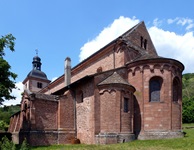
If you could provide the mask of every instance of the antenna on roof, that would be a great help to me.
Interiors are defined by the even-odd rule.
[[[36,51],[36,55],[38,56],[38,49],[34,50]]]

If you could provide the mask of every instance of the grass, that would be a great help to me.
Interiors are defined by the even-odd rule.
[[[193,150],[194,148],[194,128],[190,128],[192,129],[184,129],[184,132],[186,132],[186,134],[184,138],[171,139],[155,140],[141,140],[143,141],[137,140],[127,143],[116,144],[106,145],[87,145],[83,144],[75,145],[58,145],[48,146],[36,147],[32,147],[32,150]],[[188,125],[184,125],[184,127],[189,126],[194,126],[194,124],[190,124]]]

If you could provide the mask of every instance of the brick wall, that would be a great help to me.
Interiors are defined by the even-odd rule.
[[[143,135],[147,132],[158,132],[179,131],[181,130],[181,98],[178,103],[174,103],[172,98],[173,96],[172,81],[174,76],[176,76],[180,77],[181,73],[175,70],[176,74],[174,74],[174,71],[169,68],[173,68],[170,63],[165,62],[165,64],[161,63],[163,62],[153,64],[151,63],[146,63],[146,66],[142,61],[142,65],[136,65],[133,69],[133,67],[129,69],[129,76],[128,74],[129,81],[136,89],[135,96],[136,100],[133,102],[135,102],[134,125],[136,136],[138,136],[139,132]],[[162,86],[160,92],[160,101],[158,102],[150,102],[149,87],[149,82],[151,78],[156,76],[162,78]],[[163,137],[159,134],[158,135],[159,137]],[[168,68],[166,64],[170,65],[168,66]],[[162,69],[162,66],[166,66],[164,67]],[[166,134],[169,135],[170,137],[170,134]],[[141,123],[141,128],[140,126]]]
[[[34,108],[32,109],[35,109],[35,126],[34,130],[40,130],[55,129],[56,131],[57,127],[57,115],[58,103],[54,101],[44,100],[36,100],[32,103],[34,104]]]

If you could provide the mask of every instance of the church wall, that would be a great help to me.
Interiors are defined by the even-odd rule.
[[[180,103],[182,102],[173,102],[172,105],[172,130],[175,131],[181,131],[182,127],[182,111],[181,108],[182,110],[181,105]]]
[[[29,82],[30,86],[30,90],[36,92],[41,90],[41,88],[38,88],[37,85],[38,82],[42,83],[42,88],[46,87],[46,86],[49,84],[41,80],[36,80],[38,79],[29,81],[30,83]]]
[[[140,72],[140,68],[136,68],[136,71],[134,72],[131,71],[133,70],[129,70],[128,73],[128,79],[129,83],[135,87],[136,91],[135,91],[133,99],[134,99],[134,132],[137,136],[143,127],[143,111],[142,113],[143,107],[143,97],[142,82],[143,84],[142,74]]]
[[[109,70],[114,69],[113,60],[113,48],[111,47],[104,50],[103,54],[101,54],[101,57],[95,57],[94,55],[94,58],[90,60],[89,60],[85,63],[79,67],[73,70],[72,71],[72,75],[71,82],[73,82],[87,75],[90,75],[98,72],[97,71],[100,67],[101,69],[101,71],[105,71]]]
[[[140,134],[140,139],[151,138],[164,138],[173,136],[175,135],[160,135],[160,132],[168,133],[170,131],[181,131],[181,107],[180,102],[174,103],[172,98],[173,96],[173,89],[172,85],[173,73],[171,64],[164,63],[147,64],[146,65],[138,66],[129,69],[129,82],[134,85],[136,89],[135,96],[137,104],[135,104],[135,113],[134,122],[135,132],[137,136]],[[161,78],[162,82],[160,92],[160,97],[159,101],[150,101],[150,80],[154,77]],[[154,135],[150,135],[149,136],[150,132],[156,132],[155,137]],[[138,128],[138,124],[141,124],[141,128]],[[180,137],[179,133],[176,134]],[[157,133],[159,137],[156,137]],[[141,136],[145,134],[147,136]],[[137,114],[139,111],[140,115]]]
[[[121,111],[120,109],[121,113],[121,132],[124,133],[130,133],[128,132],[132,133],[134,132],[133,129],[133,121],[134,117],[133,119],[134,110],[133,93],[129,92],[130,91],[125,91],[123,90],[121,94],[122,95],[121,98]],[[128,110],[126,113],[124,109],[126,109],[123,107],[127,107],[123,105],[125,105],[124,99],[125,100],[126,97],[128,100]]]
[[[80,84],[80,85],[76,87],[76,112],[77,134],[77,138],[81,140],[80,141],[81,143],[90,144],[94,144],[95,127],[94,124],[95,119],[94,118],[94,84],[91,80],[91,82],[87,82],[87,80],[84,84]]]
[[[161,70],[156,68],[153,72],[148,69],[144,69],[144,114],[144,131],[166,131],[170,130],[171,110],[171,98],[172,94],[171,83],[171,72],[170,72],[167,70],[163,70],[163,72],[161,72]],[[162,86],[160,92],[160,98],[159,102],[150,102],[149,87],[149,82],[152,77],[161,77],[163,80]]]
[[[151,54],[156,54],[156,51],[151,39],[150,35],[149,35],[147,30],[144,24],[143,24],[139,26],[138,25],[138,29],[136,29],[132,32],[130,32],[130,36],[126,36],[128,37],[126,39],[132,43],[133,45],[144,48],[146,52],[147,51]],[[147,41],[146,48],[144,46],[145,39]],[[141,45],[141,36],[143,38],[143,42],[142,40],[143,43]]]
[[[59,101],[58,118],[58,128],[61,130],[71,130],[75,128],[74,123],[75,118],[74,111],[74,99],[70,91],[68,91],[64,94],[66,95],[60,96]]]
[[[36,100],[32,103],[34,103],[34,109],[36,110],[35,113],[35,130],[56,130],[57,128],[57,112],[58,106],[57,102],[55,102],[47,100]]]
[[[103,92],[100,96],[100,105],[101,111],[100,109],[101,119],[101,133],[115,133],[120,132],[120,119],[117,118],[120,118],[120,107],[116,106],[119,105],[120,105],[120,100],[119,93],[113,89],[111,89]],[[116,98],[118,94],[118,99],[116,99]]]

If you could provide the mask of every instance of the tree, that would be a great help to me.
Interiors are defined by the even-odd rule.
[[[0,104],[1,106],[3,101],[4,102],[6,100],[15,99],[15,97],[11,95],[12,89],[16,88],[14,80],[15,80],[17,76],[18,75],[10,71],[11,67],[7,61],[2,57],[5,56],[5,49],[9,49],[13,52],[14,51],[14,47],[15,43],[14,44],[15,38],[12,34],[8,34],[6,35],[1,37],[0,40]]]
[[[183,97],[182,101],[183,99],[182,108],[182,113],[183,123],[193,123],[194,121],[194,92],[194,74],[192,73],[186,73],[188,74],[184,74],[182,80],[183,86],[182,93]]]

